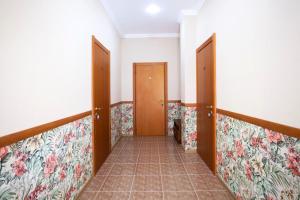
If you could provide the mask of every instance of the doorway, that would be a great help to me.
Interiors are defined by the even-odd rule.
[[[134,134],[137,136],[162,136],[167,134],[167,111],[168,107],[167,100],[167,62],[161,62],[159,63],[134,63],[133,67],[134,99]]]
[[[92,39],[92,115],[93,131],[92,135],[93,139],[93,169],[94,175],[98,171],[110,152],[110,102],[110,51],[107,49],[93,36]]]
[[[215,175],[216,169],[216,35],[214,34],[196,50],[196,75],[197,83],[196,87],[197,93],[197,151],[204,161]]]

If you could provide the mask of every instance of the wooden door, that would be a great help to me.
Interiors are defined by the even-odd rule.
[[[167,71],[167,67],[166,63],[138,63],[134,65],[134,87],[135,95],[134,93],[135,115],[135,131],[136,135],[143,136],[160,136],[166,134],[166,127],[167,92],[166,75]]]
[[[110,152],[110,52],[93,36],[92,45],[92,67],[92,95],[93,103],[92,101],[93,129],[93,151],[94,169],[94,173],[96,173],[104,162]]]
[[[201,157],[211,170],[215,173],[216,166],[216,140],[216,129],[215,125],[216,121],[216,99],[215,72],[215,35],[214,35],[197,49],[197,101],[197,150]]]

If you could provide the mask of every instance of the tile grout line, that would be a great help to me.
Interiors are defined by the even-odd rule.
[[[99,196],[97,195],[101,193],[101,190],[109,176],[110,176],[110,174],[113,169],[113,168],[115,165],[114,161],[111,162],[113,162],[112,165],[111,169],[110,169],[106,175],[106,176],[98,191],[96,193],[95,197],[92,199],[96,200],[96,197]],[[120,151],[121,152],[124,148],[125,145],[123,145]],[[102,167],[104,163],[105,165],[105,161],[102,165]],[[120,139],[119,143],[121,141]]]
[[[132,177],[132,181],[129,193],[128,200],[130,200],[132,192],[134,181],[137,169],[139,157],[140,157],[140,153],[141,149],[140,150],[141,143],[140,141],[139,148],[138,152],[139,150],[135,165],[135,169]]]
[[[200,199],[193,184],[191,180],[190,175],[189,175],[184,162],[183,161],[183,160],[180,154],[179,153],[180,157],[180,158],[183,164],[183,166],[185,170],[189,181],[192,186],[193,190],[193,191],[195,194],[198,200],[199,199]],[[177,152],[177,149],[176,150]]]
[[[165,197],[164,196],[163,184],[162,175],[161,164],[161,160],[159,151],[160,147],[159,149],[160,145],[159,143],[158,145],[158,153],[159,163],[160,175],[161,187],[163,199],[164,200]]]

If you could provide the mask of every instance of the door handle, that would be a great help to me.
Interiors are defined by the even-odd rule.
[[[211,105],[207,106],[206,105],[206,109],[213,109],[213,106]]]
[[[99,107],[95,107],[96,112],[97,111],[100,111],[102,109]]]
[[[208,116],[209,118],[213,116],[213,112],[211,110],[208,114]]]
[[[164,100],[160,100],[161,106],[164,106]]]
[[[100,115],[97,113],[95,113],[94,118],[96,120],[100,119]]]

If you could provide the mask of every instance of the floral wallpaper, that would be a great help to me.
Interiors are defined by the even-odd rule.
[[[87,117],[73,122],[16,143],[5,147],[0,148],[0,199],[22,199],[26,200],[35,199],[75,199],[78,193],[86,182],[92,176],[92,156],[91,141],[92,117]]]
[[[182,119],[182,139],[183,143],[182,144],[185,150],[195,150],[197,146],[196,139],[197,141],[196,122],[196,107],[189,107],[181,106],[180,103],[168,103],[168,134],[173,136],[174,119]],[[119,136],[117,132],[117,127],[119,127],[119,122],[118,122],[121,111],[121,135],[132,136],[133,134],[133,103],[123,103],[117,106],[121,108],[113,108],[115,109],[112,114],[112,120],[113,120],[112,124],[116,124],[115,125],[112,132],[112,141],[116,142]]]
[[[122,135],[131,136],[133,135],[133,103],[122,103],[121,106],[121,111],[122,115],[121,119],[122,125]]]
[[[120,105],[116,105],[116,106],[111,107],[111,146],[113,147],[118,141],[121,137],[122,131],[122,116],[121,107]]]
[[[185,150],[196,150],[197,146],[197,120],[196,107],[191,107],[181,106],[181,115],[182,137],[182,144]]]
[[[291,137],[251,124],[232,118],[218,114],[217,119],[217,172],[227,186],[236,195],[237,199],[262,199],[273,200],[277,199],[288,200],[300,200],[300,140],[296,138]]]
[[[122,107],[121,108],[121,119],[122,135],[126,135],[128,136],[133,135],[133,103],[124,103],[118,106]],[[173,135],[174,118],[175,119],[179,119],[180,117],[180,103],[168,103],[168,133],[169,135]],[[119,119],[114,117],[113,117],[114,118],[113,120],[115,121]]]
[[[173,135],[174,120],[176,119],[180,119],[181,117],[180,109],[181,111],[180,105],[181,107],[180,103],[168,103],[168,134],[169,136]]]

